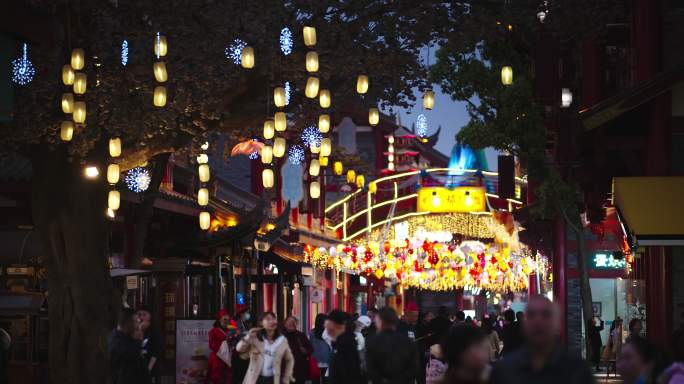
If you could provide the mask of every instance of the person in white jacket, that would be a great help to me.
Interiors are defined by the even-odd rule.
[[[239,341],[236,349],[240,353],[249,353],[249,366],[243,382],[245,384],[288,384],[294,381],[293,377],[294,359],[285,336],[279,332],[277,318],[273,312],[265,312],[259,319],[259,327],[251,329],[245,337]]]

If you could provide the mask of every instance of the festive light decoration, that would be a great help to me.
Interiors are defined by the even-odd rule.
[[[274,140],[273,149],[273,156],[277,158],[283,157],[285,153],[286,146],[286,142],[284,138],[280,137],[279,137]]]
[[[298,165],[302,163],[305,159],[305,151],[303,147],[299,145],[295,145],[291,146],[288,152],[288,160],[291,164],[296,165]]]
[[[329,138],[323,138],[321,141],[320,149],[321,148],[320,152],[321,156],[326,157],[331,155],[332,150],[332,146],[331,139]]]
[[[273,138],[275,134],[275,125],[274,120],[269,119],[264,122],[263,129],[263,133],[264,139],[269,140]]]
[[[309,189],[310,193],[310,197],[313,199],[318,199],[320,196],[320,184],[318,181],[314,181],[310,183],[310,187]]]
[[[336,161],[333,166],[333,170],[335,175],[339,176],[342,175],[343,171],[343,166],[342,162],[338,161]]]
[[[143,167],[135,167],[126,172],[124,179],[124,181],[128,189],[136,193],[140,193],[146,191],[149,187],[151,180],[151,176],[147,168]]]
[[[115,158],[120,156],[122,151],[121,139],[117,137],[113,138],[110,138],[108,146],[109,150],[110,157],[111,157]]]
[[[267,188],[272,188],[274,185],[274,174],[272,169],[266,169],[262,170],[262,182],[264,187]]]
[[[370,108],[368,117],[369,123],[372,126],[376,126],[379,122],[380,116],[379,111],[377,108]]]
[[[329,132],[330,128],[330,115],[326,114],[321,114],[320,116],[319,114],[318,125],[318,129],[320,133],[325,133]]]
[[[164,86],[158,86],[154,88],[153,98],[153,102],[154,106],[159,107],[164,107],[166,104],[167,98],[167,94],[166,87]]]
[[[120,206],[120,195],[119,191],[115,190],[110,190],[108,194],[108,208],[114,211],[118,210]]]
[[[209,202],[209,192],[207,188],[200,188],[198,191],[197,195],[198,205],[203,206],[207,206]]]
[[[157,32],[154,47],[154,52],[157,58],[163,57],[167,55],[168,49],[168,45],[166,37]]]
[[[356,182],[356,174],[354,170],[352,169],[351,169],[347,171],[346,178],[347,183],[351,184]]]
[[[261,150],[261,155],[262,163],[266,164],[270,164],[272,162],[273,156],[273,150],[272,146],[264,145]]]
[[[248,157],[251,160],[256,160],[259,156],[259,151],[254,151],[249,154]]]
[[[313,159],[310,161],[309,168],[309,175],[314,176],[314,177],[319,175],[320,171],[320,163],[318,159]]]
[[[305,60],[306,68],[307,72],[317,72],[319,68],[319,64],[318,55],[316,51],[309,51],[306,55]]]
[[[254,67],[255,63],[255,56],[253,47],[249,46],[245,46],[242,50],[241,57],[241,65],[243,68],[250,69]]]
[[[321,89],[319,92],[319,103],[321,108],[329,108],[331,104],[331,95],[329,90],[325,89]]]
[[[99,171],[97,167],[95,166],[88,166],[84,168],[84,174],[86,178],[93,179],[99,176]]]
[[[74,127],[74,123],[71,121],[63,121],[60,126],[60,138],[61,140],[66,142],[71,141],[73,137]]]
[[[27,49],[27,44],[23,43],[22,56],[12,61],[12,80],[16,83],[23,86],[26,85],[32,81],[35,75],[35,69],[32,63],[28,58]]]
[[[288,27],[281,28],[279,39],[280,47],[282,53],[287,56],[292,53],[293,43],[292,33]]]
[[[314,98],[318,95],[319,87],[319,80],[317,77],[311,76],[307,79],[307,82],[305,88],[305,96],[308,98]]]
[[[365,177],[362,175],[357,175],[356,178],[355,183],[356,181],[356,186],[359,188],[363,188],[365,185]]]
[[[289,105],[290,101],[291,93],[291,87],[289,81],[286,81],[284,85],[285,93],[285,104],[286,106]]]
[[[166,68],[165,63],[161,61],[153,63],[153,70],[156,81],[162,83],[167,81],[168,77],[167,71]]]
[[[82,124],[85,122],[86,118],[86,107],[85,102],[80,101],[78,102],[74,102],[74,105],[72,115],[73,120],[75,123]]]
[[[274,89],[274,103],[276,107],[281,108],[285,106],[286,104],[286,96],[284,87],[277,87],[275,88]]]
[[[199,224],[201,229],[203,230],[207,230],[210,228],[211,224],[211,216],[209,212],[203,211],[202,211],[199,216]]]
[[[319,162],[321,167],[327,167],[329,162],[329,157],[327,156],[323,156],[322,153],[319,157]]]
[[[121,62],[122,66],[126,66],[128,62],[129,48],[129,46],[127,40],[123,40],[122,42],[121,49],[120,58],[121,56]]]
[[[320,152],[320,145],[316,145],[316,143],[312,143],[309,148],[312,154],[319,154]]]
[[[241,59],[242,51],[248,44],[242,40],[238,38],[232,42],[230,46],[225,49],[225,53],[226,57],[230,60],[236,65],[241,65]]]
[[[363,94],[367,93],[369,86],[369,80],[368,76],[364,75],[358,75],[357,80],[356,89],[357,93],[362,94]]]
[[[416,135],[420,137],[425,137],[427,134],[428,125],[426,116],[425,115],[421,113],[417,118],[416,123]]]
[[[570,107],[572,103],[573,99],[573,95],[569,88],[562,88],[561,97],[561,107],[566,108]]]
[[[69,86],[69,85],[73,85],[75,78],[75,73],[71,66],[67,64],[62,67],[62,78],[63,84]]]
[[[71,61],[70,63],[73,70],[79,70],[83,69],[85,62],[85,54],[83,49],[77,48],[72,50],[71,55]]]
[[[113,184],[114,184],[118,183],[120,176],[120,169],[118,164],[114,163],[108,165],[107,172],[107,179],[108,183]]]
[[[276,112],[274,116],[274,125],[275,131],[280,132],[284,132],[287,128],[287,118],[285,112]]]
[[[74,95],[71,93],[64,93],[63,95],[62,93],[61,104],[62,110],[65,114],[69,114],[73,112],[74,104]]]
[[[200,153],[196,158],[197,163],[200,164],[204,164],[208,163],[208,155],[204,153]]]
[[[319,130],[316,126],[310,125],[303,129],[301,136],[301,139],[304,145],[308,147],[320,147],[322,138],[322,136]]]
[[[210,178],[210,169],[208,165],[209,164],[200,164],[198,167],[198,173],[200,182],[204,183],[209,182]]]
[[[306,46],[310,47],[316,45],[317,40],[316,31],[315,27],[314,27],[307,26],[303,27],[303,32],[304,42]]]
[[[511,85],[513,82],[513,71],[512,67],[508,66],[503,66],[501,70],[501,81],[503,85]]]
[[[75,75],[73,86],[73,92],[78,95],[81,95],[85,93],[87,88],[87,77],[85,73],[81,72],[76,72]]]
[[[435,95],[434,91],[430,90],[428,90],[424,92],[423,97],[423,107],[427,110],[432,110],[434,107],[435,99]]]

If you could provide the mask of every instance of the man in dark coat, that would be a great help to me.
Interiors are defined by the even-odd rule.
[[[503,342],[503,347],[501,355],[504,356],[519,349],[523,344],[524,339],[521,324],[523,322],[516,322],[516,313],[511,309],[509,309],[504,312],[504,319],[505,323],[502,331],[501,338]]]
[[[136,331],[135,313],[132,309],[126,308],[119,313],[117,327],[110,335],[108,343],[108,349],[110,356],[110,364],[112,380],[112,384],[145,384],[148,380],[147,369],[145,361],[142,356],[141,341],[134,338]],[[139,336],[142,337],[141,331]]]
[[[376,318],[376,326],[379,332],[367,342],[366,354],[367,374],[368,379],[374,384],[413,384],[419,369],[417,352],[414,344],[405,333],[397,331],[399,320],[395,311],[391,308],[382,308]]]
[[[333,339],[332,344],[332,354],[330,360],[328,373],[328,383],[333,384],[360,384],[362,379],[361,364],[356,337],[354,333],[355,326],[348,314],[338,310],[332,310],[328,316],[325,327],[328,334]]]
[[[440,306],[438,309],[437,316],[431,320],[428,326],[431,335],[432,335],[429,341],[429,345],[438,344],[444,339],[452,325],[451,321],[449,319],[449,314],[446,306]]]

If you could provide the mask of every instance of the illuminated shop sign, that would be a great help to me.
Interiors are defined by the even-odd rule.
[[[611,251],[605,251],[603,252],[598,252],[594,253],[590,261],[591,268],[596,269],[602,269],[617,270],[626,268],[626,262],[624,256],[620,257],[621,256],[615,254]]]
[[[464,212],[481,212],[486,210],[485,189],[482,187],[459,187],[452,189],[441,187],[422,187],[418,192],[417,212],[445,213]]]

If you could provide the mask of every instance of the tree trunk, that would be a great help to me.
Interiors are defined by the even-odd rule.
[[[109,381],[107,336],[114,324],[115,313],[120,306],[120,300],[114,293],[108,266],[108,227],[105,214],[107,191],[105,187],[103,167],[99,166],[101,174],[96,180],[87,180],[83,174],[83,166],[68,161],[65,151],[52,152],[43,149],[35,152],[32,160],[33,172],[32,203],[34,224],[42,242],[48,274],[49,354],[50,382],[55,383],[105,383]]]

